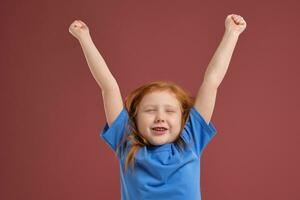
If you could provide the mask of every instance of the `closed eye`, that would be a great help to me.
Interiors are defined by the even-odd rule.
[[[152,111],[156,111],[152,109],[153,110],[146,110],[146,112]]]
[[[154,109],[148,109],[150,110],[145,110],[145,112],[157,111]],[[166,112],[172,113],[177,111],[172,110],[167,110]]]

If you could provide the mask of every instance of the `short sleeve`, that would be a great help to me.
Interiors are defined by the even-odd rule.
[[[122,110],[117,117],[113,122],[109,128],[107,121],[106,123],[104,127],[104,128],[101,129],[100,136],[109,146],[115,153],[116,151],[118,146],[124,137],[127,130],[128,120],[128,113],[125,107],[124,106]]]
[[[195,151],[199,157],[206,146],[216,134],[217,132],[216,128],[215,127],[211,121],[207,124],[203,117],[194,106],[190,109],[189,117],[186,123],[181,136],[188,144],[189,145],[191,145],[193,150]]]

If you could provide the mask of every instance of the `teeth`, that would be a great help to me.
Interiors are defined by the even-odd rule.
[[[167,129],[163,128],[153,128],[153,129],[159,131],[163,131]]]

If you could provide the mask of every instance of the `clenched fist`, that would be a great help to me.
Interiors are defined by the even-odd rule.
[[[245,20],[244,19],[244,18],[239,15],[233,14],[231,14],[227,16],[225,22],[225,27],[227,31],[232,31],[238,34],[240,34],[245,30],[246,26],[247,25]]]
[[[70,25],[69,30],[69,32],[76,38],[79,40],[83,38],[84,37],[89,36],[89,29],[85,23],[80,20],[76,20]]]

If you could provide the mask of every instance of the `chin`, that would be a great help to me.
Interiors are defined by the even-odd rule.
[[[154,145],[162,145],[168,143],[166,141],[162,141],[158,142],[159,141],[151,143]]]

